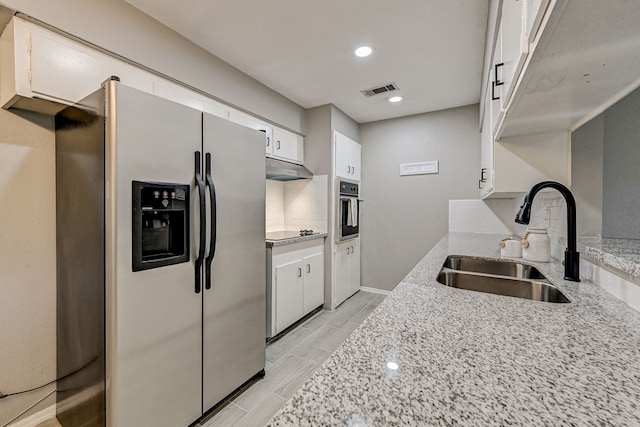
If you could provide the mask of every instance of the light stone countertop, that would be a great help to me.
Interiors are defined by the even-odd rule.
[[[629,274],[635,278],[640,279],[640,240],[632,239],[599,238],[585,241],[584,255],[595,260]]]
[[[599,425],[640,426],[640,313],[593,284],[563,281],[563,267],[557,263],[534,263],[572,302],[568,304],[553,304],[451,288],[438,283],[434,280],[448,254],[500,258],[497,243],[503,236],[452,232],[439,242],[270,421],[270,426],[317,426],[336,425],[359,426],[462,425],[482,426],[493,425]],[[398,363],[397,371],[387,367],[388,362]]]
[[[274,247],[288,245],[304,241],[317,239],[324,238],[329,234],[325,233],[317,233],[311,235],[301,236],[297,236],[289,238],[283,239],[266,239],[266,247]]]

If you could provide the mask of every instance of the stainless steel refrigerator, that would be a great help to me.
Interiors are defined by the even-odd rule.
[[[58,380],[57,416],[63,425],[152,426],[187,426],[255,375],[264,375],[265,355],[265,162],[262,133],[125,86],[112,77],[102,89],[56,116],[57,217],[57,280]]]

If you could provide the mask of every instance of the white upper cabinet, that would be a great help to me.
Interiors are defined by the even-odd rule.
[[[500,25],[500,32],[501,36],[500,45],[500,60],[502,71],[501,77],[503,89],[501,95],[501,109],[506,110],[515,86],[515,82],[521,71],[528,53],[528,41],[525,32],[525,25],[524,21],[526,17],[525,8],[525,0],[503,0],[502,13]]]
[[[55,114],[67,105],[73,104],[99,89],[102,83],[111,76],[118,76],[123,84],[222,118],[227,119],[247,127],[265,132],[265,150],[267,155],[302,164],[304,156],[303,147],[303,137],[264,122],[255,117],[233,108],[172,81],[50,31],[14,16],[5,29],[0,40],[0,106],[6,109],[17,108],[49,114]]]
[[[489,71],[489,80],[491,84],[491,94],[492,100],[491,105],[492,127],[494,136],[499,125],[504,120],[509,103],[515,87],[515,83],[524,65],[528,51],[528,43],[525,32],[525,0],[503,0],[501,18],[497,25],[499,29],[494,45],[492,67]]]
[[[359,182],[361,179],[361,145],[347,137],[339,133],[334,131],[335,163],[335,176],[345,178]]]
[[[485,105],[489,107],[489,110],[485,110],[485,114],[488,112],[490,116],[490,123],[491,127],[487,131],[492,135],[494,134],[498,124],[504,114],[504,110],[502,108],[502,95],[504,91],[504,82],[503,77],[504,71],[502,57],[501,41],[502,39],[502,28],[500,25],[494,49],[492,65],[489,71],[490,92],[486,92],[490,95],[489,102]]]
[[[265,153],[267,157],[272,157],[303,165],[304,155],[304,150],[303,137],[283,129],[273,126],[261,121],[255,117],[235,109],[231,108],[229,112],[229,120],[244,126],[265,132]]]
[[[273,157],[299,164],[303,164],[304,158],[304,152],[303,137],[299,135],[280,128],[273,128],[272,155]]]
[[[501,66],[497,76],[498,82],[504,82],[500,92],[502,116],[492,118],[496,123],[494,131],[494,139],[524,135],[573,131],[637,88],[640,83],[640,33],[638,29],[640,10],[636,1],[569,0],[503,0],[499,16],[500,33],[487,49],[499,51]]]
[[[549,0],[527,0],[525,4],[526,9],[525,32],[529,43],[533,43],[545,13],[547,7],[549,3]]]
[[[480,190],[481,197],[485,197],[492,192],[494,188],[493,179],[493,144],[492,123],[491,94],[490,89],[487,89],[485,99],[484,114],[481,133],[481,168],[478,185]],[[488,84],[492,84],[493,82],[489,80]]]

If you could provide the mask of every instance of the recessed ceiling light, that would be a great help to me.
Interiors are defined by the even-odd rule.
[[[394,103],[400,102],[403,98],[400,96],[393,96],[388,99],[389,102]]]
[[[358,48],[357,48],[354,52],[356,56],[361,57],[366,57],[370,55],[373,51],[373,49],[371,47],[367,46],[363,46]]]
[[[397,363],[393,362],[388,362],[387,365],[388,368],[392,370],[396,370],[400,367],[399,366]]]

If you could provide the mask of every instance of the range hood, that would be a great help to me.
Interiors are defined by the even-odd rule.
[[[280,181],[285,181],[301,179],[311,179],[313,175],[306,167],[296,164],[272,158],[266,158],[266,178],[268,179]]]

